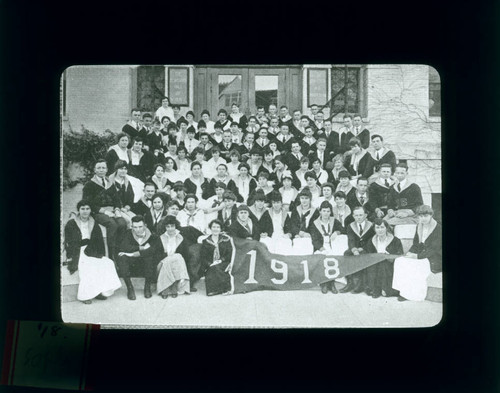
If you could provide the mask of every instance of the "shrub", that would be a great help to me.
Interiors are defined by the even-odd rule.
[[[115,143],[115,135],[110,130],[106,130],[103,134],[98,134],[83,127],[81,131],[77,132],[72,130],[63,133],[63,190],[74,187],[77,184],[87,182],[93,175],[93,166],[96,160],[100,158],[104,158],[109,147]],[[81,171],[75,171],[71,169],[80,166]]]

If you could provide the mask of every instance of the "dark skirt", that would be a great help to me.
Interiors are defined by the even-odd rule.
[[[217,264],[219,265],[209,266],[205,273],[205,278],[206,290],[207,296],[211,296],[221,294],[230,291],[232,287],[232,277],[229,273],[224,270],[227,266],[223,266],[226,264]]]
[[[385,260],[369,267],[364,270],[364,282],[366,290],[371,290],[373,294],[379,294],[379,296],[383,290],[387,296],[394,296],[395,291],[392,287],[393,273],[394,268],[393,261]]]

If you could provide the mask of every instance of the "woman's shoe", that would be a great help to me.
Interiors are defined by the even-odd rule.
[[[321,290],[321,291],[323,294],[327,294],[328,292],[328,287],[327,283],[323,283],[325,284],[320,284]]]
[[[334,294],[338,294],[338,291],[335,286],[335,284],[332,280],[331,285],[331,287],[330,288],[332,293]]]
[[[407,299],[401,296],[398,296],[397,300],[400,302],[407,301]]]
[[[109,299],[105,296],[101,294],[100,294],[96,296],[95,299],[101,300],[105,300]]]
[[[85,304],[92,304],[92,301],[90,300],[86,300],[82,302]]]
[[[381,296],[381,292],[373,292],[371,296],[371,297],[375,299],[376,298],[382,297]]]
[[[168,298],[168,294],[165,293],[165,294],[162,293],[161,295],[162,299],[167,299]]]
[[[178,296],[176,293],[174,294],[171,295],[172,298],[176,298]]]

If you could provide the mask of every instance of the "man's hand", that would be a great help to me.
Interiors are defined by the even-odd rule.
[[[394,211],[395,210],[389,209],[387,213],[387,217],[390,218],[394,217],[396,215]]]
[[[143,246],[139,246],[139,249],[142,250],[146,250],[150,248],[150,244],[148,243],[147,243]]]
[[[299,237],[305,238],[309,238],[311,237],[310,234],[304,231],[300,231],[299,233]]]
[[[382,210],[378,208],[376,210],[376,214],[378,218],[383,218],[384,216],[384,214]]]
[[[107,215],[109,217],[114,218],[115,216],[115,215],[112,211],[106,210],[105,209],[104,214]]]
[[[265,238],[268,237],[268,234],[264,232],[260,234],[262,238],[263,237]]]
[[[121,256],[133,257],[133,253],[131,253],[119,252],[118,255]]]
[[[415,253],[409,252],[406,255],[406,257],[414,259],[417,259],[418,257],[419,256]]]
[[[357,249],[353,251],[353,255],[359,256],[360,254],[358,250]]]

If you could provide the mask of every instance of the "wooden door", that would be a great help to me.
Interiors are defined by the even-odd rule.
[[[248,92],[249,108],[251,113],[256,114],[258,106],[264,106],[266,113],[270,104],[275,104],[278,108],[282,105],[286,105],[287,100],[285,78],[286,69],[274,68],[270,69],[252,68],[249,71],[249,85]]]

